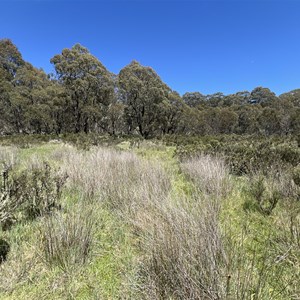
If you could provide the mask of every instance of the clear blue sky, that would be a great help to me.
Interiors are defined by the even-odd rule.
[[[268,87],[278,94],[300,87],[300,1],[285,0],[277,1],[268,0],[254,1],[247,0],[233,1],[226,0],[180,1],[139,0],[133,1],[79,1],[37,0],[33,1],[19,0],[0,0],[0,38],[10,38],[18,47],[25,59],[37,67],[41,67],[47,72],[54,71],[49,61],[51,57],[61,52],[62,48],[68,48],[77,43],[84,45],[111,71],[115,73],[134,59],[145,65],[153,67],[168,85],[182,94],[187,91],[198,91],[208,94],[220,91],[226,94],[244,90],[251,90],[258,85]]]

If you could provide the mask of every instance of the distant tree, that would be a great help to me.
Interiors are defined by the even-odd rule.
[[[208,108],[203,110],[201,116],[201,120],[203,117],[203,120],[205,124],[205,134],[218,134],[220,129],[219,120],[219,108],[214,107],[210,107]]]
[[[11,98],[11,104],[12,112],[19,121],[16,125],[18,132],[48,133],[53,131],[55,121],[52,115],[53,105],[51,96],[48,92],[48,89],[51,83],[44,71],[37,69],[27,62],[25,65],[18,69],[12,82],[14,87]]]
[[[290,118],[291,125],[291,129],[292,133],[299,135],[300,131],[300,107],[297,107],[291,114],[291,120]]]
[[[15,131],[13,124],[20,122],[18,119],[14,120],[16,116],[12,114],[11,105],[11,99],[13,88],[12,81],[16,75],[18,69],[22,67],[25,63],[20,52],[18,50],[16,46],[8,39],[2,39],[0,42],[0,111],[1,115],[0,126],[0,133],[11,133]]]
[[[56,72],[58,81],[66,88],[66,106],[67,104],[66,117],[70,125],[69,130],[75,132],[95,130],[103,123],[103,119],[107,118],[107,112],[110,104],[114,96],[114,87],[112,75],[101,63],[98,59],[89,53],[88,49],[78,44],[69,49],[64,49],[60,55],[56,55],[50,60],[54,65]]]
[[[238,123],[236,127],[236,133],[241,134],[252,134],[259,133],[259,126],[258,119],[261,113],[261,106],[259,105],[253,105],[247,104],[249,105],[245,105],[237,107],[236,106],[235,112],[237,113],[238,117]]]
[[[228,134],[233,132],[238,123],[238,115],[233,111],[228,108],[221,108],[218,112],[216,123],[217,123],[219,127],[218,130],[219,133]]]
[[[195,107],[199,105],[205,105],[206,99],[204,95],[198,92],[187,92],[182,96],[182,100],[183,100],[185,104],[191,107]]]
[[[262,112],[259,118],[259,122],[261,130],[266,134],[270,135],[272,134],[276,134],[280,133],[280,118],[278,110],[269,107],[265,107],[262,111]]]
[[[183,126],[184,126],[182,121],[184,109],[185,109],[186,105],[183,101],[179,94],[177,92],[173,91],[173,92],[169,93],[167,97],[161,104],[161,112],[160,120],[158,120],[160,124],[161,132],[164,134],[173,134],[181,130]]]
[[[223,100],[223,106],[228,107],[233,106],[237,106],[244,105],[248,103],[250,98],[250,92],[246,91],[242,91],[244,92],[239,92],[225,96]]]
[[[0,42],[0,68],[4,71],[1,75],[8,80],[12,80],[14,77],[19,67],[23,66],[25,63],[23,59],[21,54],[17,48],[12,42],[11,40],[7,39],[1,39]]]
[[[6,74],[4,70],[0,68],[0,116],[1,114],[0,123],[0,134],[7,133],[11,132],[11,124],[10,126],[11,120],[11,116],[9,111],[10,95],[12,89],[12,85],[10,81],[6,79]]]
[[[134,61],[121,70],[118,77],[123,98],[126,104],[125,113],[125,118],[128,122],[128,126],[133,130],[137,127],[139,133],[146,138],[152,135],[160,129],[159,121],[162,116],[162,109],[161,105],[164,101],[168,101],[168,96],[171,91],[169,87],[164,83],[152,68],[141,66],[138,62]]]
[[[223,93],[219,92],[209,95],[206,95],[206,97],[207,105],[211,107],[216,107],[223,106],[224,102],[225,95]]]
[[[257,87],[251,92],[250,101],[251,103],[255,103],[260,104],[263,106],[267,106],[271,104],[278,99],[274,92],[273,93],[270,89],[262,87]]]
[[[280,95],[279,97],[281,101],[285,103],[286,106],[289,103],[296,107],[300,107],[300,89],[297,89]]]

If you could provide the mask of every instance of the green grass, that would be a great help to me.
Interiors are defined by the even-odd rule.
[[[282,212],[286,209],[284,203],[277,206],[270,216],[265,216],[258,211],[253,209],[245,209],[245,202],[253,202],[244,191],[247,184],[243,178],[236,178],[233,192],[224,203],[221,216],[221,221],[222,227],[226,235],[230,237],[231,242],[240,246],[239,255],[245,259],[244,263],[252,261],[254,266],[253,272],[257,277],[264,265],[267,265],[265,272],[268,274],[268,281],[264,284],[266,285],[263,299],[298,299],[296,295],[300,295],[300,290],[298,286],[297,279],[300,275],[299,261],[300,253],[298,246],[292,243],[289,239],[289,229],[282,226]],[[283,221],[287,223],[288,219]],[[288,256],[284,257],[285,253]]]
[[[20,224],[14,227],[6,236],[10,242],[12,247],[12,256],[10,260],[15,260],[10,267],[20,264],[17,257],[21,258],[24,269],[26,264],[33,264],[32,268],[27,271],[23,278],[17,278],[22,276],[22,268],[14,270],[17,272],[15,280],[12,287],[5,292],[1,291],[1,299],[100,299],[116,299],[120,297],[121,293],[128,288],[125,284],[126,278],[132,271],[134,256],[134,252],[133,239],[128,228],[107,211],[100,207],[94,207],[97,209],[95,223],[97,221],[94,242],[89,260],[87,264],[76,268],[69,273],[66,273],[56,267],[50,267],[42,260],[41,256],[38,252],[38,241],[37,236],[38,232],[39,222],[28,224]]]

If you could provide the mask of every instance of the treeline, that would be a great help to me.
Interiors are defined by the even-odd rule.
[[[78,44],[51,58],[51,62],[54,66],[56,73],[47,75],[43,70],[34,67],[23,59],[16,46],[8,39],[1,39],[0,44],[0,135],[25,133],[50,134],[89,132],[108,133],[112,135],[131,134],[138,134],[145,138],[169,134],[206,135],[219,134],[259,134],[270,135],[275,134],[286,135],[300,133],[300,89],[277,96],[267,88],[257,87],[251,92],[245,91],[230,95],[219,93],[211,95],[203,95],[198,92],[188,92],[181,96],[165,84],[152,68],[143,66],[135,61],[126,66],[116,75],[108,71],[102,63],[85,48]]]

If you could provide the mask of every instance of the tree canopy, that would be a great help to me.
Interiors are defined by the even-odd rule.
[[[0,134],[22,133],[57,134],[70,132],[74,133],[85,132],[108,133],[112,135],[127,134],[138,134],[145,138],[170,134],[204,135],[209,134],[263,134],[267,135],[278,134],[300,134],[300,88],[278,96],[267,87],[257,87],[250,91],[241,91],[227,96],[220,92],[209,95],[205,95],[197,91],[185,93],[182,97],[168,86],[151,67],[142,66],[139,62],[133,61],[115,74],[111,73],[88,49],[78,44],[55,55],[50,60],[57,72],[53,75],[48,75],[42,70],[36,68],[24,60],[17,47],[8,39],[1,39],[0,44]]]

